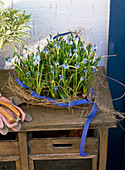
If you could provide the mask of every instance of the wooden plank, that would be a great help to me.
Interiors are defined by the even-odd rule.
[[[29,113],[33,118],[33,121],[31,122],[24,122],[21,131],[29,131],[48,130],[56,130],[75,129],[79,129],[83,128],[84,125],[86,120],[88,119],[85,118],[86,114],[86,110],[84,114],[83,109],[75,108],[73,109],[73,113],[67,109],[48,108],[44,108],[39,106],[28,106],[23,105],[22,108],[25,112]],[[103,85],[102,86],[102,81],[98,81],[98,88],[95,87],[95,93],[98,93],[99,91],[99,100],[101,105],[105,106],[109,109],[113,109],[113,107],[110,93],[107,80],[103,77],[100,76],[100,77],[103,81]],[[98,109],[96,116],[95,116],[90,125],[90,128],[109,127],[116,127],[116,121],[114,120],[115,116],[110,112],[108,116],[106,118],[106,114],[102,111]],[[7,80],[7,77],[8,71],[2,70],[0,72],[0,78],[1,76],[0,83],[0,90],[1,88]],[[2,94],[6,96],[4,97],[8,97],[13,95],[12,92],[5,88],[4,90],[1,90]],[[89,107],[85,109],[89,111]],[[103,86],[105,86],[108,88],[103,88]],[[54,116],[54,120],[53,118]]]
[[[100,131],[100,139],[99,154],[99,170],[106,170],[107,156],[107,152],[108,138],[108,128],[101,128]]]
[[[21,160],[19,158],[16,162],[16,170],[21,170]]]
[[[4,140],[6,141],[0,141],[0,156],[14,156],[19,155],[19,151],[18,142],[14,141],[10,140],[12,141],[8,141]]]
[[[19,147],[20,154],[21,164],[22,170],[29,170],[28,163],[28,153],[27,148],[28,150],[27,143],[27,134],[25,133],[18,133]]]
[[[17,156],[0,156],[0,160],[1,162],[4,161],[2,162],[6,161],[4,162],[11,161],[16,161],[21,157]]]
[[[36,160],[52,160],[67,159],[92,159],[97,155],[95,154],[89,154],[85,157],[82,157],[78,154],[80,153],[74,153],[70,154],[72,153],[68,153],[66,154],[43,154],[29,155],[29,158],[35,161]]]
[[[95,156],[92,160],[92,170],[97,170],[97,156]]]
[[[30,157],[29,160],[29,170],[34,170],[34,162]]]
[[[79,138],[72,138],[69,137],[65,138],[61,138],[53,139],[55,138],[38,139],[34,139],[29,141],[29,143],[31,154],[53,154],[70,153],[79,153],[80,143],[81,139]],[[89,137],[86,140],[85,148],[85,152],[87,151],[89,153],[93,154],[97,153],[98,147],[98,140],[97,138]]]

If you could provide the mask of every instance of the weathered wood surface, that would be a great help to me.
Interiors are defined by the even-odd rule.
[[[95,156],[92,160],[92,170],[97,170],[97,156]]]
[[[25,133],[18,133],[19,146],[20,158],[21,167],[22,169],[20,170],[29,170],[28,161],[28,154],[27,139],[27,134]]]
[[[90,154],[89,153],[86,157],[82,157],[78,154],[80,153],[74,153],[70,154],[72,153],[68,153],[66,154],[41,154],[33,155],[29,155],[29,158],[35,161],[36,160],[54,160],[67,159],[67,160],[70,159],[75,159],[73,160],[78,159],[91,159],[96,158],[94,157],[98,155],[92,154],[94,155]]]
[[[8,141],[4,140],[6,141],[0,141],[0,156],[17,156],[18,155],[19,157],[19,153],[18,142],[11,140],[12,141]]]
[[[18,156],[0,156],[0,162],[3,162],[1,161],[6,162],[11,161],[15,161],[19,160],[20,157]]]
[[[80,143],[81,139],[79,138],[71,138],[67,137],[67,138],[55,138],[38,139],[34,139],[29,141],[30,150],[30,154],[54,154],[71,153],[79,153]],[[89,137],[86,140],[85,149],[85,153],[86,151],[90,154],[97,154],[98,148],[98,140],[97,138]]]
[[[99,154],[99,170],[106,170],[107,157],[107,153],[108,139],[108,128],[100,128],[100,139]]]
[[[32,116],[33,120],[32,122],[24,122],[21,131],[32,131],[51,130],[58,130],[79,129],[83,128],[84,125],[86,120],[85,115],[80,108],[75,108],[73,109],[73,113],[67,109],[60,109],[54,108],[56,109],[45,108],[38,106],[29,106],[23,105],[22,108],[25,112],[29,113]],[[110,109],[112,110],[113,108],[113,104],[112,106],[110,91],[109,91],[107,79],[99,75],[99,80],[97,84],[96,82],[95,93],[99,93],[99,95],[98,99],[101,105],[105,106]],[[96,116],[95,116],[90,125],[90,128],[110,127],[116,127],[116,121],[114,120],[115,116],[111,113],[110,112],[108,116],[104,113],[98,109]],[[4,85],[7,80],[8,76],[8,71],[4,70],[0,70],[0,86],[1,92],[5,97],[9,97],[13,95],[11,91],[7,88],[1,89]],[[105,86],[106,88],[103,87]]]

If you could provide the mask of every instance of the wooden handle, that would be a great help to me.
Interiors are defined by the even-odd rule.
[[[15,120],[14,119],[4,108],[0,107],[0,113],[8,120],[11,125],[12,122],[13,124]]]
[[[7,108],[13,112],[15,114],[16,118],[20,118],[21,116],[20,112],[12,105],[6,102],[0,100],[0,105],[1,105]]]

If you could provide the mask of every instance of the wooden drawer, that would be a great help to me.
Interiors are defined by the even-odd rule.
[[[31,139],[29,142],[29,147],[30,153],[31,155],[40,154],[60,154],[75,153],[79,153],[80,144],[81,138],[79,137],[62,137],[58,138],[41,138]],[[98,146],[98,139],[93,137],[87,137],[85,147],[85,153],[86,151],[90,154],[97,154]]]
[[[18,142],[17,141],[9,140],[11,141],[7,140],[9,141],[5,140],[4,141],[0,141],[0,157],[3,156],[14,156],[19,155],[19,151]]]

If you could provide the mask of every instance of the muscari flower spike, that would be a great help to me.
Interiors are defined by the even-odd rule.
[[[84,59],[82,62],[82,63],[86,64],[90,61],[88,59]]]
[[[76,53],[74,53],[74,57],[77,58],[78,56],[78,54]]]
[[[57,90],[58,88],[59,87],[55,86],[53,88],[56,94],[57,94]]]
[[[75,64],[75,68],[79,69],[78,68],[81,66],[79,64]]]
[[[25,74],[31,76],[31,72],[29,71]]]
[[[58,41],[57,43],[57,47],[55,47],[59,50],[60,49],[60,45]]]
[[[33,61],[34,66],[38,65],[39,64],[41,60],[39,55],[34,55],[34,63]]]
[[[24,55],[20,55],[21,59],[25,59],[27,57],[25,53]]]
[[[83,75],[80,79],[80,81],[84,81],[85,77]]]
[[[41,72],[37,71],[37,75],[40,75],[40,73]]]
[[[65,60],[65,63],[63,64],[63,68],[66,69],[70,68],[69,67],[69,66]]]
[[[54,41],[54,47],[58,46],[57,45],[56,41],[55,43]]]
[[[55,70],[52,68],[51,69],[51,72],[53,75]]]
[[[58,66],[59,64],[59,62],[57,60],[55,63],[55,66]]]
[[[97,57],[99,58],[94,58],[93,62],[96,62],[101,58]]]
[[[84,54],[86,46],[86,44],[82,44],[81,42],[81,48],[83,48],[83,52],[82,53]]]
[[[64,76],[63,75],[59,75],[59,76],[62,81],[64,78]]]
[[[88,71],[86,67],[84,71],[86,74]]]
[[[76,49],[73,50],[73,52],[77,53],[78,51],[77,47]]]
[[[70,36],[69,35],[66,39],[68,44],[73,45],[72,37]]]
[[[95,72],[96,69],[96,66],[92,66],[92,68]]]
[[[72,56],[72,55],[71,48],[67,54],[68,56]]]
[[[48,50],[44,49],[43,52],[43,54],[49,54]]]

